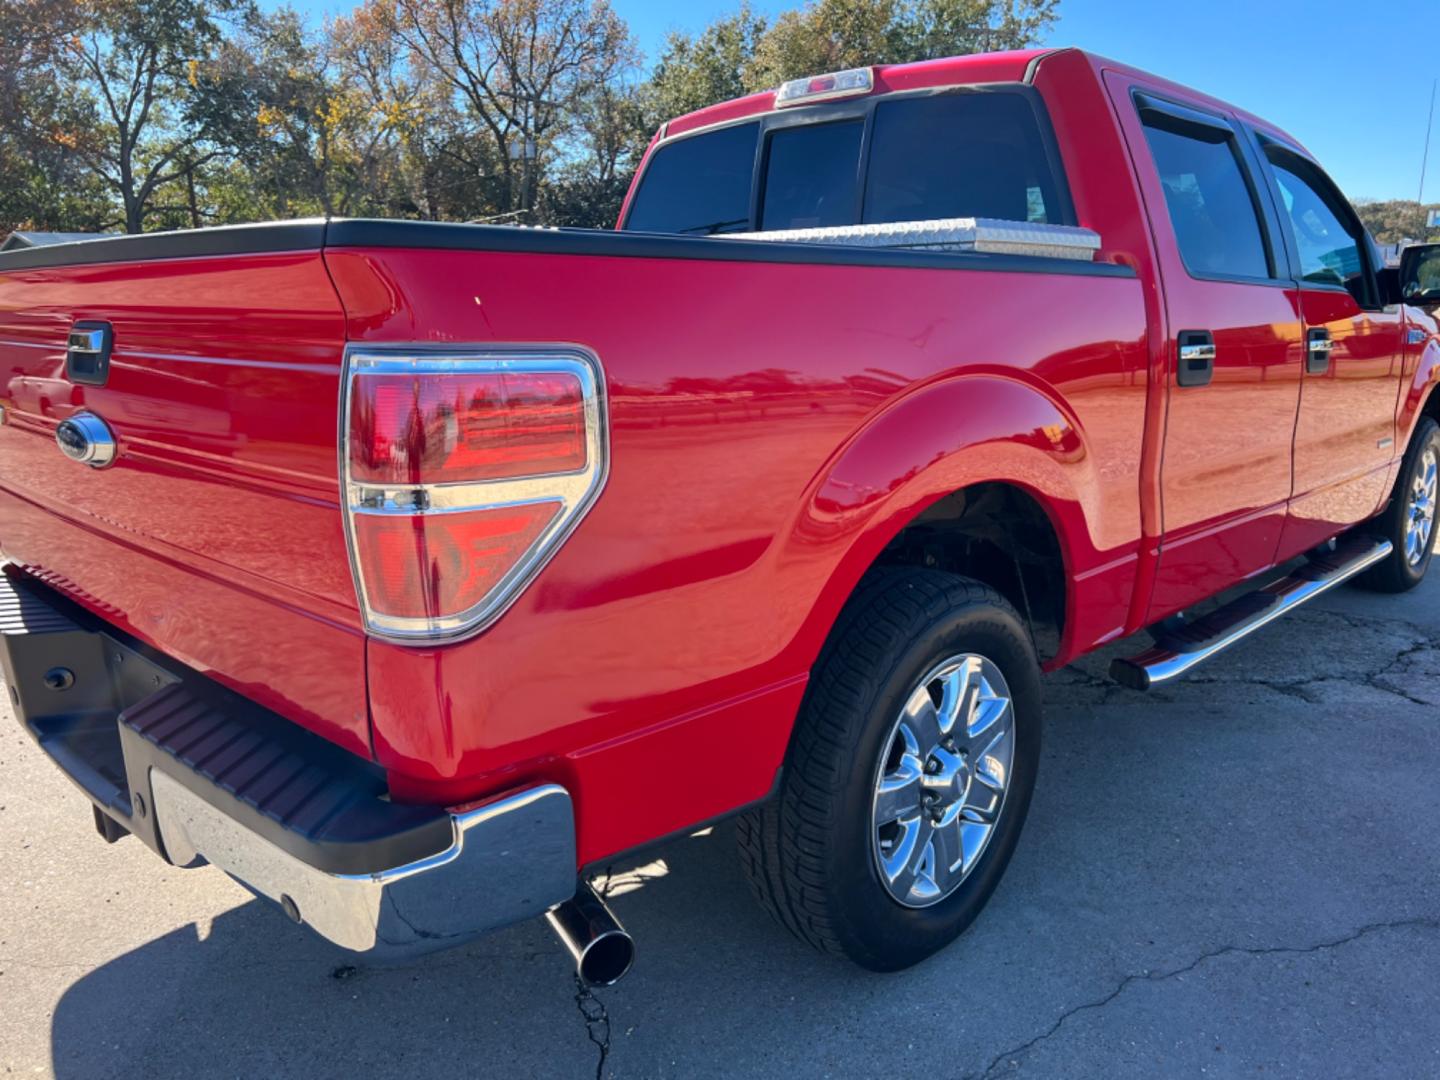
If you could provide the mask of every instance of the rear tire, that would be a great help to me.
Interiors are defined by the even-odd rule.
[[[1440,424],[1430,417],[1422,417],[1404,457],[1389,506],[1375,522],[1379,536],[1390,541],[1394,549],[1390,555],[1358,578],[1358,584],[1376,591],[1398,594],[1420,584],[1433,558],[1435,538],[1437,483],[1437,470],[1440,466]]]
[[[740,818],[737,834],[742,861],[756,897],[800,940],[876,971],[893,971],[915,964],[948,944],[971,924],[992,894],[1012,856],[1026,817],[1038,767],[1042,710],[1038,663],[1031,638],[1016,611],[994,590],[973,580],[929,569],[901,568],[878,571],[863,584],[840,617],[814,669],[797,721],[777,798]]]

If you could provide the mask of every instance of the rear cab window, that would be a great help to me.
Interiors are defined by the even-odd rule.
[[[957,93],[885,100],[876,105],[863,217],[865,224],[961,217],[980,217],[1043,223],[1065,223],[1053,168],[1047,156],[1035,110],[1024,96],[1012,93]]]
[[[854,223],[857,195],[860,189],[859,162],[864,126],[860,121],[808,124],[778,130],[769,135],[760,228],[772,230],[848,225]]]
[[[1008,87],[956,88],[887,95],[770,113],[761,118],[681,137],[660,145],[650,158],[624,225],[625,230],[706,234],[972,217],[1073,225],[1074,217],[1041,102],[1029,88]]]

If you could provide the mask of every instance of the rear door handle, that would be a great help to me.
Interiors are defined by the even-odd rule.
[[[1307,331],[1307,350],[1306,369],[1309,374],[1324,374],[1328,371],[1334,343],[1327,328],[1313,328]]]
[[[1178,359],[1176,381],[1180,387],[1194,387],[1208,385],[1213,377],[1216,349],[1213,336],[1209,331],[1188,330],[1177,333]]]

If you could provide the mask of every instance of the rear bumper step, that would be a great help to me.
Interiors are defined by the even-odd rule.
[[[484,804],[453,808],[403,805],[389,801],[384,775],[377,767],[118,634],[47,588],[0,574],[0,664],[17,716],[46,753],[91,800],[102,836],[113,841],[129,831],[174,865],[214,864],[281,906],[289,916],[345,948],[394,956],[432,951],[544,912],[574,895],[576,867],[573,807],[568,793],[557,785],[536,786]]]
[[[1389,541],[1357,536],[1340,543],[1334,551],[1312,560],[1289,575],[1242,596],[1192,623],[1157,634],[1156,645],[1132,657],[1114,659],[1109,673],[1118,683],[1141,691],[1175,679],[1282,616],[1387,557],[1393,549]]]

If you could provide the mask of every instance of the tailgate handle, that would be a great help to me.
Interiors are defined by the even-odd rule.
[[[73,324],[68,337],[66,357],[66,374],[71,382],[97,386],[104,385],[108,378],[110,356],[113,345],[113,330],[109,322],[81,321]]]

